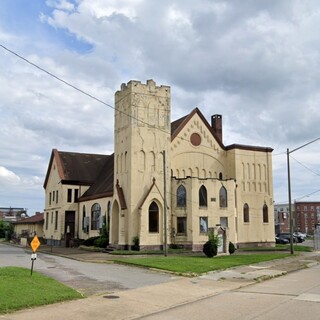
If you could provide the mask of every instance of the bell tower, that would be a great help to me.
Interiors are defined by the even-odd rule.
[[[126,202],[126,210],[120,215],[119,228],[119,244],[129,245],[132,244],[132,238],[141,234],[146,226],[141,224],[142,218],[141,203],[155,180],[159,191],[163,191],[164,174],[163,169],[163,151],[165,151],[166,158],[169,159],[171,136],[170,105],[170,86],[157,86],[153,80],[147,80],[146,84],[133,80],[125,84],[121,84],[121,90],[116,92],[115,97],[115,124],[114,135],[115,151],[114,155],[115,159],[114,168],[114,185],[118,184],[121,188]],[[169,190],[170,177],[169,173],[170,171],[169,162],[167,159],[167,190]],[[163,201],[159,195],[159,203]]]

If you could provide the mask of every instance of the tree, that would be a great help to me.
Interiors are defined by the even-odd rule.
[[[14,229],[12,224],[8,222],[1,220],[0,223],[0,238],[6,238],[11,239],[11,235],[13,234],[13,229]]]

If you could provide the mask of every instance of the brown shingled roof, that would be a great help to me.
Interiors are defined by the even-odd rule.
[[[44,221],[44,213],[37,213],[36,215],[22,219],[18,221],[14,222],[14,224],[25,224],[40,223]]]
[[[79,153],[73,152],[68,152],[58,151],[57,149],[53,149],[50,160],[44,184],[44,188],[46,188],[54,157],[58,167],[58,172],[62,183],[79,184],[83,184],[90,185],[94,183],[103,166],[105,165],[105,162],[109,156],[108,155],[94,154]]]
[[[104,165],[97,176],[96,179],[93,184],[79,199],[79,201],[83,201],[88,200],[95,199],[103,197],[112,196],[113,194],[113,189],[114,167],[114,154],[113,154],[109,156],[108,155],[104,163]]]
[[[93,154],[76,153],[68,152],[59,152],[59,153],[63,168],[66,182],[71,181],[91,184],[94,183],[105,163],[108,157],[107,155]]]

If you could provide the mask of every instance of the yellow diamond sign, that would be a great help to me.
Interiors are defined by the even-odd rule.
[[[40,245],[40,242],[36,234],[31,242],[31,244],[30,244],[33,251],[34,252],[36,252]]]

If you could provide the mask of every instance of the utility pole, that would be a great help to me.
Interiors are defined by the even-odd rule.
[[[288,195],[289,205],[289,209],[290,235],[290,253],[293,254],[294,254],[293,240],[293,219],[291,203],[291,192],[290,167],[289,155],[290,153],[289,149],[287,147],[287,161],[288,179]]]
[[[291,191],[290,172],[290,163],[289,159],[290,153],[292,153],[320,139],[320,137],[319,137],[301,146],[290,151],[289,152],[289,148],[287,148],[287,160],[288,180],[288,194],[289,206],[290,226],[290,250],[291,254],[294,254],[293,241],[293,218],[291,200]]]
[[[163,168],[164,174],[163,172],[164,182],[164,197],[163,195],[164,203],[164,241],[164,255],[166,258],[167,254],[167,210],[166,191],[166,161],[165,150],[163,150]]]

